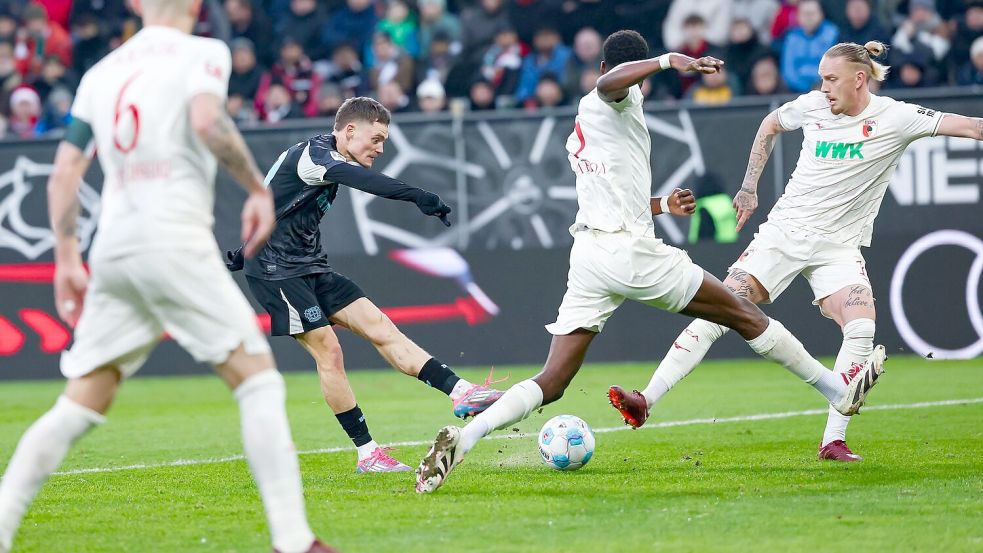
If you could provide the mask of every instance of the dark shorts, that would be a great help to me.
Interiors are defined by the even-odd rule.
[[[246,276],[246,280],[254,297],[271,316],[271,334],[275,336],[296,335],[332,324],[329,318],[356,300],[365,296],[364,292],[353,282],[343,275],[335,272],[327,272],[280,280],[264,280]]]

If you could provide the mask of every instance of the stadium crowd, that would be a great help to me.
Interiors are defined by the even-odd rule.
[[[196,33],[228,41],[233,54],[228,109],[239,124],[274,123],[288,119],[332,115],[347,97],[371,94],[394,112],[414,111],[435,112],[447,109],[448,98],[462,98],[472,111],[514,107],[532,109],[572,104],[595,86],[604,35],[621,28],[635,28],[646,36],[654,51],[677,51],[693,56],[714,55],[727,61],[726,72],[698,77],[666,72],[646,82],[643,89],[648,99],[666,101],[687,98],[702,104],[724,104],[739,96],[805,92],[816,86],[819,58],[835,42],[879,40],[891,45],[887,62],[895,68],[885,86],[911,88],[941,85],[983,85],[983,0],[205,0]],[[39,137],[65,126],[80,75],[139,29],[139,21],[126,0],[0,0],[0,137],[12,138]]]

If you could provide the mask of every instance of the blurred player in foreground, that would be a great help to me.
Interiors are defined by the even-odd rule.
[[[451,226],[447,216],[452,210],[436,195],[369,169],[382,153],[389,131],[390,111],[372,98],[358,97],[346,100],[336,113],[333,132],[302,141],[283,152],[269,171],[265,183],[274,196],[278,224],[265,247],[252,259],[244,262],[248,285],[255,298],[271,316],[273,336],[292,336],[315,358],[323,397],[358,450],[357,473],[411,471],[411,467],[397,461],[373,440],[346,376],[341,346],[331,325],[337,324],[368,340],[394,368],[446,393],[453,402],[454,415],[464,418],[478,414],[499,398],[502,392],[468,382],[407,338],[355,283],[331,268],[321,246],[320,222],[335,201],[340,184],[381,197],[414,203],[425,215],[439,217],[445,225]],[[242,269],[241,249],[228,253],[230,270]]]
[[[608,319],[626,298],[669,311],[707,319],[735,329],[756,353],[781,364],[816,389],[843,414],[856,413],[882,370],[881,358],[872,360],[847,383],[810,356],[801,344],[779,322],[769,319],[751,302],[734,294],[714,277],[694,264],[685,252],[665,244],[655,237],[652,216],[669,211],[681,212],[679,191],[666,198],[651,199],[651,140],[642,109],[643,97],[638,83],[670,66],[677,71],[715,73],[723,63],[711,57],[696,59],[673,53],[649,59],[646,41],[635,31],[618,31],[605,40],[597,88],[581,100],[574,130],[567,142],[570,163],[577,176],[579,212],[571,230],[574,236],[567,289],[556,321],[545,328],[554,336],[544,369],[533,378],[516,384],[495,404],[462,429],[450,426],[441,429],[419,468],[416,489],[423,494],[436,490],[468,451],[493,430],[526,418],[534,409],[559,399],[581,366],[588,347]]]
[[[740,230],[758,206],[757,185],[779,133],[802,128],[804,135],[799,160],[784,193],[743,254],[731,267],[724,284],[738,295],[759,305],[773,302],[799,274],[809,282],[821,312],[842,328],[843,342],[833,368],[846,382],[869,361],[874,352],[875,314],[874,296],[860,248],[870,245],[874,221],[896,165],[910,142],[934,135],[983,139],[983,120],[949,114],[869,93],[870,80],[883,81],[889,69],[874,60],[887,50],[880,42],[872,41],[865,44],[841,43],[829,48],[820,64],[821,90],[809,92],[775,110],[764,119],[755,137],[744,181],[734,200]],[[609,392],[630,426],[641,427],[655,402],[697,366],[708,350],[728,329],[718,323],[696,319],[680,334],[644,390],[629,393],[615,386]],[[831,407],[818,455],[819,459],[851,462],[863,459],[846,445],[846,428],[850,418]]]
[[[57,151],[54,169],[48,184],[50,217],[56,240],[55,302],[60,317],[75,329],[73,346],[61,356],[61,370],[69,381],[62,396],[22,437],[0,483],[0,552],[8,551],[23,516],[42,483],[57,468],[75,441],[103,422],[123,378],[134,375],[166,331],[198,361],[211,363],[239,402],[244,451],[263,500],[275,550],[282,553],[335,551],[317,541],[307,522],[299,466],[285,410],[285,386],[251,308],[226,269],[212,232],[216,157],[249,193],[242,212],[242,235],[250,240],[249,257],[264,244],[274,225],[273,200],[240,134],[224,109],[231,61],[228,47],[219,40],[189,36],[202,0],[143,0],[135,3],[145,28],[85,73],[72,109],[73,121]],[[77,240],[78,188],[96,147],[104,176],[99,232],[90,252],[91,280],[84,267]],[[52,550],[67,546],[50,544]]]

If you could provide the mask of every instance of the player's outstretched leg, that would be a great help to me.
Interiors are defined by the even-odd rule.
[[[636,390],[629,392],[619,386],[612,386],[609,390],[609,402],[619,411],[626,423],[634,428],[639,428],[644,424],[656,402],[680,381],[692,372],[702,360],[713,343],[729,331],[727,327],[700,319],[695,319],[676,339],[650,380],[648,386],[640,392]],[[756,304],[766,302],[769,297],[768,292],[754,276],[742,270],[734,269],[722,283],[735,294]]]
[[[440,487],[450,473],[479,440],[493,431],[524,419],[539,407],[558,400],[580,368],[589,345],[597,333],[581,329],[568,334],[553,337],[548,358],[542,371],[531,379],[520,382],[511,387],[496,403],[477,416],[463,428],[447,427],[440,430],[430,450],[417,469],[416,491],[420,493],[430,493]]]
[[[103,367],[80,378],[69,380],[64,394],[58,398],[54,406],[34,423],[24,434],[19,442],[0,483],[0,551],[10,551],[15,534],[27,509],[45,480],[57,469],[73,444],[90,430],[104,422],[104,417],[117,391],[120,379],[120,371],[114,367]]]
[[[681,313],[727,326],[738,332],[755,352],[770,360],[777,362],[822,393],[837,411],[845,415],[852,415],[859,411],[867,396],[883,371],[883,362],[886,357],[883,346],[877,347],[862,369],[852,376],[838,374],[827,369],[810,355],[796,338],[779,322],[769,318],[751,302],[734,294],[714,277],[706,272],[703,284],[692,301]]]
[[[407,472],[413,469],[389,455],[390,448],[381,447],[371,436],[366,418],[357,404],[345,371],[343,353],[337,336],[330,326],[325,326],[293,336],[315,360],[323,397],[356,448],[357,454],[356,472],[361,473],[394,472]]]
[[[351,303],[331,317],[332,321],[347,328],[369,341],[394,368],[423,382],[445,393],[452,400],[455,417],[466,418],[481,413],[501,397],[502,392],[490,388],[491,381],[490,377],[482,384],[474,384],[460,377],[449,367],[432,356],[403,334],[382,311],[369,300],[363,297]]]
[[[262,498],[275,550],[280,553],[292,553],[330,551],[316,541],[307,521],[299,465],[285,409],[286,390],[283,379],[269,354],[247,354],[241,345],[230,354],[225,362],[216,366],[216,371],[232,390],[239,405],[241,428],[245,454]]]

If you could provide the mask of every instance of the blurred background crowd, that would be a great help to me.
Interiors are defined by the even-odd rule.
[[[983,86],[983,0],[206,0],[195,33],[225,40],[233,51],[228,110],[239,124],[272,124],[289,119],[332,115],[346,97],[371,94],[393,111],[445,111],[451,98],[475,111],[502,108],[535,109],[573,104],[595,86],[604,35],[622,28],[635,28],[649,39],[653,55],[669,50],[693,56],[714,55],[727,61],[726,72],[701,77],[662,73],[644,83],[643,90],[649,100],[670,102],[683,99],[709,105],[725,104],[738,96],[801,93],[817,86],[817,66],[824,51],[837,42],[879,40],[891,45],[886,61],[894,67],[884,87]],[[40,137],[66,126],[75,88],[82,73],[140,29],[127,0],[0,0],[0,136],[8,138]]]

